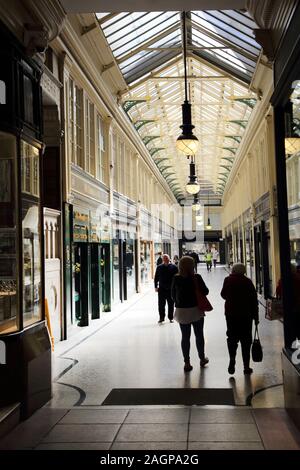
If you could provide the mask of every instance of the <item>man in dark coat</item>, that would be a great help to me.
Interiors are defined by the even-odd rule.
[[[158,298],[159,316],[160,318],[158,322],[160,324],[164,321],[165,317],[165,305],[167,301],[168,307],[168,317],[171,323],[173,322],[174,308],[174,302],[171,296],[171,288],[172,282],[174,275],[178,273],[178,267],[171,263],[168,255],[164,254],[162,257],[163,261],[159,266],[157,266],[154,280],[154,284],[156,292],[158,292]]]
[[[160,253],[158,253],[159,256],[156,262],[156,264],[158,267],[161,263],[162,265],[163,260],[162,259],[162,254]]]
[[[229,276],[225,278],[222,290],[221,295],[225,300],[225,312],[227,327],[227,341],[230,360],[228,370],[229,374],[234,374],[235,370],[235,363],[236,353],[239,340],[241,344],[244,367],[244,374],[250,374],[254,371],[249,367],[250,361],[250,353],[252,341],[252,325],[254,319],[256,326],[259,322],[258,317],[258,304],[257,293],[251,280],[245,276],[246,269],[242,263],[235,263],[232,268],[232,272]]]
[[[197,268],[199,261],[200,263],[199,255],[193,250],[191,254],[190,255],[194,260],[195,268],[195,272],[197,272]]]

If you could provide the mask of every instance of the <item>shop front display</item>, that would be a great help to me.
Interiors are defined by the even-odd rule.
[[[39,187],[39,173],[38,169],[39,161],[39,150],[26,142],[21,141],[21,186],[22,196],[21,200],[22,220],[23,261],[23,298],[24,326],[27,326],[42,319],[41,303],[42,305],[41,290],[41,231]]]
[[[127,299],[132,295],[137,292],[136,285],[136,267],[135,244],[135,234],[127,233],[125,252],[125,259],[126,275],[127,295]]]
[[[286,34],[280,45],[274,64],[274,92],[271,99],[274,110],[274,126],[275,138],[277,211],[279,228],[278,232],[280,253],[280,284],[277,278],[277,294],[281,296],[284,313],[283,323],[284,329],[284,345],[282,357],[282,362],[284,385],[285,408],[300,430],[300,401],[299,397],[300,381],[299,347],[300,335],[300,303],[299,299],[300,283],[300,256],[299,251],[300,229],[299,217],[300,213],[300,115],[300,35],[299,31],[300,13],[300,7],[298,3]]]
[[[113,273],[112,271],[113,287],[113,302],[118,304],[121,300],[120,279],[120,246],[119,239],[117,238],[113,238],[112,243],[112,267]]]
[[[15,185],[16,177],[16,138],[6,133],[0,133],[0,226],[0,334],[15,332],[19,327],[20,320],[18,309],[17,284],[18,275],[17,270],[19,261],[18,257],[16,219],[17,215],[16,207],[17,197]]]
[[[40,81],[42,71],[37,63],[25,55],[21,45],[1,23],[0,28],[0,56],[1,62],[0,83],[5,92],[0,108],[0,336],[1,346],[5,351],[5,359],[0,366],[0,407],[15,402],[21,403],[21,417],[26,418],[51,398],[51,344],[45,323],[44,308],[44,279],[43,216],[41,206],[41,184],[40,171],[43,152],[42,133],[42,107]]]
[[[107,217],[103,217],[101,221],[101,238],[100,253],[101,293],[101,310],[105,312],[110,312],[111,310],[112,297],[111,274],[112,267],[111,250],[112,252],[111,243],[111,228],[110,219]]]
[[[146,283],[150,281],[151,279],[152,266],[151,253],[151,242],[145,241],[141,241],[140,244],[140,261],[141,281],[142,283]]]
[[[74,207],[73,210],[73,273],[73,307],[75,314],[75,320],[78,326],[87,326],[89,322],[89,296],[90,266],[90,255],[88,243],[89,225],[89,212],[80,208]]]
[[[101,256],[100,249],[101,233],[100,218],[93,217],[91,213],[90,218],[90,229],[89,234],[90,248],[91,270],[91,287],[90,292],[91,300],[91,318],[94,319],[100,318],[101,300],[101,262],[100,264]]]

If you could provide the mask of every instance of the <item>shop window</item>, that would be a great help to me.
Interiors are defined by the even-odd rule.
[[[99,180],[104,182],[105,178],[105,162],[104,158],[105,154],[104,155],[105,149],[105,143],[104,128],[103,121],[100,115],[98,113],[97,116],[97,177]]]
[[[0,80],[0,105],[4,104],[5,106],[6,102],[6,85],[4,81],[2,80]]]
[[[82,90],[77,87],[71,78],[69,81],[69,148],[71,155],[71,161],[83,169],[85,168],[84,164],[83,133],[83,94]]]
[[[86,105],[85,109],[86,115],[86,158],[87,167],[88,171],[91,175],[96,176],[96,172],[95,149],[95,129],[94,104],[87,99],[86,100]]]
[[[41,269],[40,210],[39,187],[39,150],[35,147],[21,140],[21,188],[22,192],[21,199],[22,223],[23,268],[23,315],[24,327],[41,320],[42,316],[41,281]]]
[[[75,124],[76,146],[76,162],[78,166],[84,169],[84,162],[83,141],[83,122],[82,124],[83,116],[83,105],[82,101],[83,95],[82,90],[75,86],[75,112],[76,120]]]
[[[69,82],[69,150],[72,162],[76,164],[75,143],[75,99],[74,95],[75,87],[74,83],[72,79],[70,79]]]
[[[18,265],[17,232],[16,228],[17,214],[16,199],[17,195],[16,180],[16,144],[15,137],[0,132],[0,334],[10,333],[19,329],[19,317],[18,298],[17,294],[18,290]]]
[[[115,191],[118,191],[119,189],[119,170],[118,165],[119,167],[118,156],[118,139],[117,135],[114,134],[113,139],[113,178],[114,182],[113,187]]]

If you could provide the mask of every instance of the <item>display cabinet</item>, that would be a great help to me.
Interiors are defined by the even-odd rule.
[[[6,363],[1,365],[0,380],[3,387],[0,391],[0,405],[5,405],[11,402],[21,402],[21,414],[25,417],[29,415],[51,397],[51,354],[49,337],[43,318],[43,283],[42,216],[40,196],[40,171],[41,145],[33,140],[18,137],[0,131],[0,273],[0,340],[5,344],[6,354]]]
[[[17,294],[18,278],[18,258],[17,239],[16,216],[17,212],[16,175],[16,138],[8,134],[1,132],[0,135],[0,334],[16,331],[19,327],[18,302]]]
[[[41,81],[42,68],[40,63],[27,56],[22,45],[0,21],[0,57],[1,61],[0,76],[0,350],[0,407],[15,403],[20,403],[21,417],[27,417],[51,398],[51,345],[44,317],[44,296],[43,241],[41,198],[41,185],[40,170],[44,147],[42,131],[43,127]]]

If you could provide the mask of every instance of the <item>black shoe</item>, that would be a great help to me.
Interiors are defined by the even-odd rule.
[[[244,373],[245,375],[249,375],[253,373],[253,369],[249,367],[244,369]]]
[[[200,360],[200,364],[201,368],[205,367],[205,365],[209,363],[209,361],[208,357],[204,357],[204,358]]]
[[[172,323],[175,321],[172,319],[169,320],[171,324]]]
[[[230,360],[229,366],[228,368],[228,372],[231,376],[232,375],[235,373],[235,360]]]
[[[160,324],[164,322],[164,319],[161,319],[157,322]]]
[[[186,362],[184,366],[184,371],[186,372],[190,372],[193,368],[191,364],[189,363],[191,362]]]

